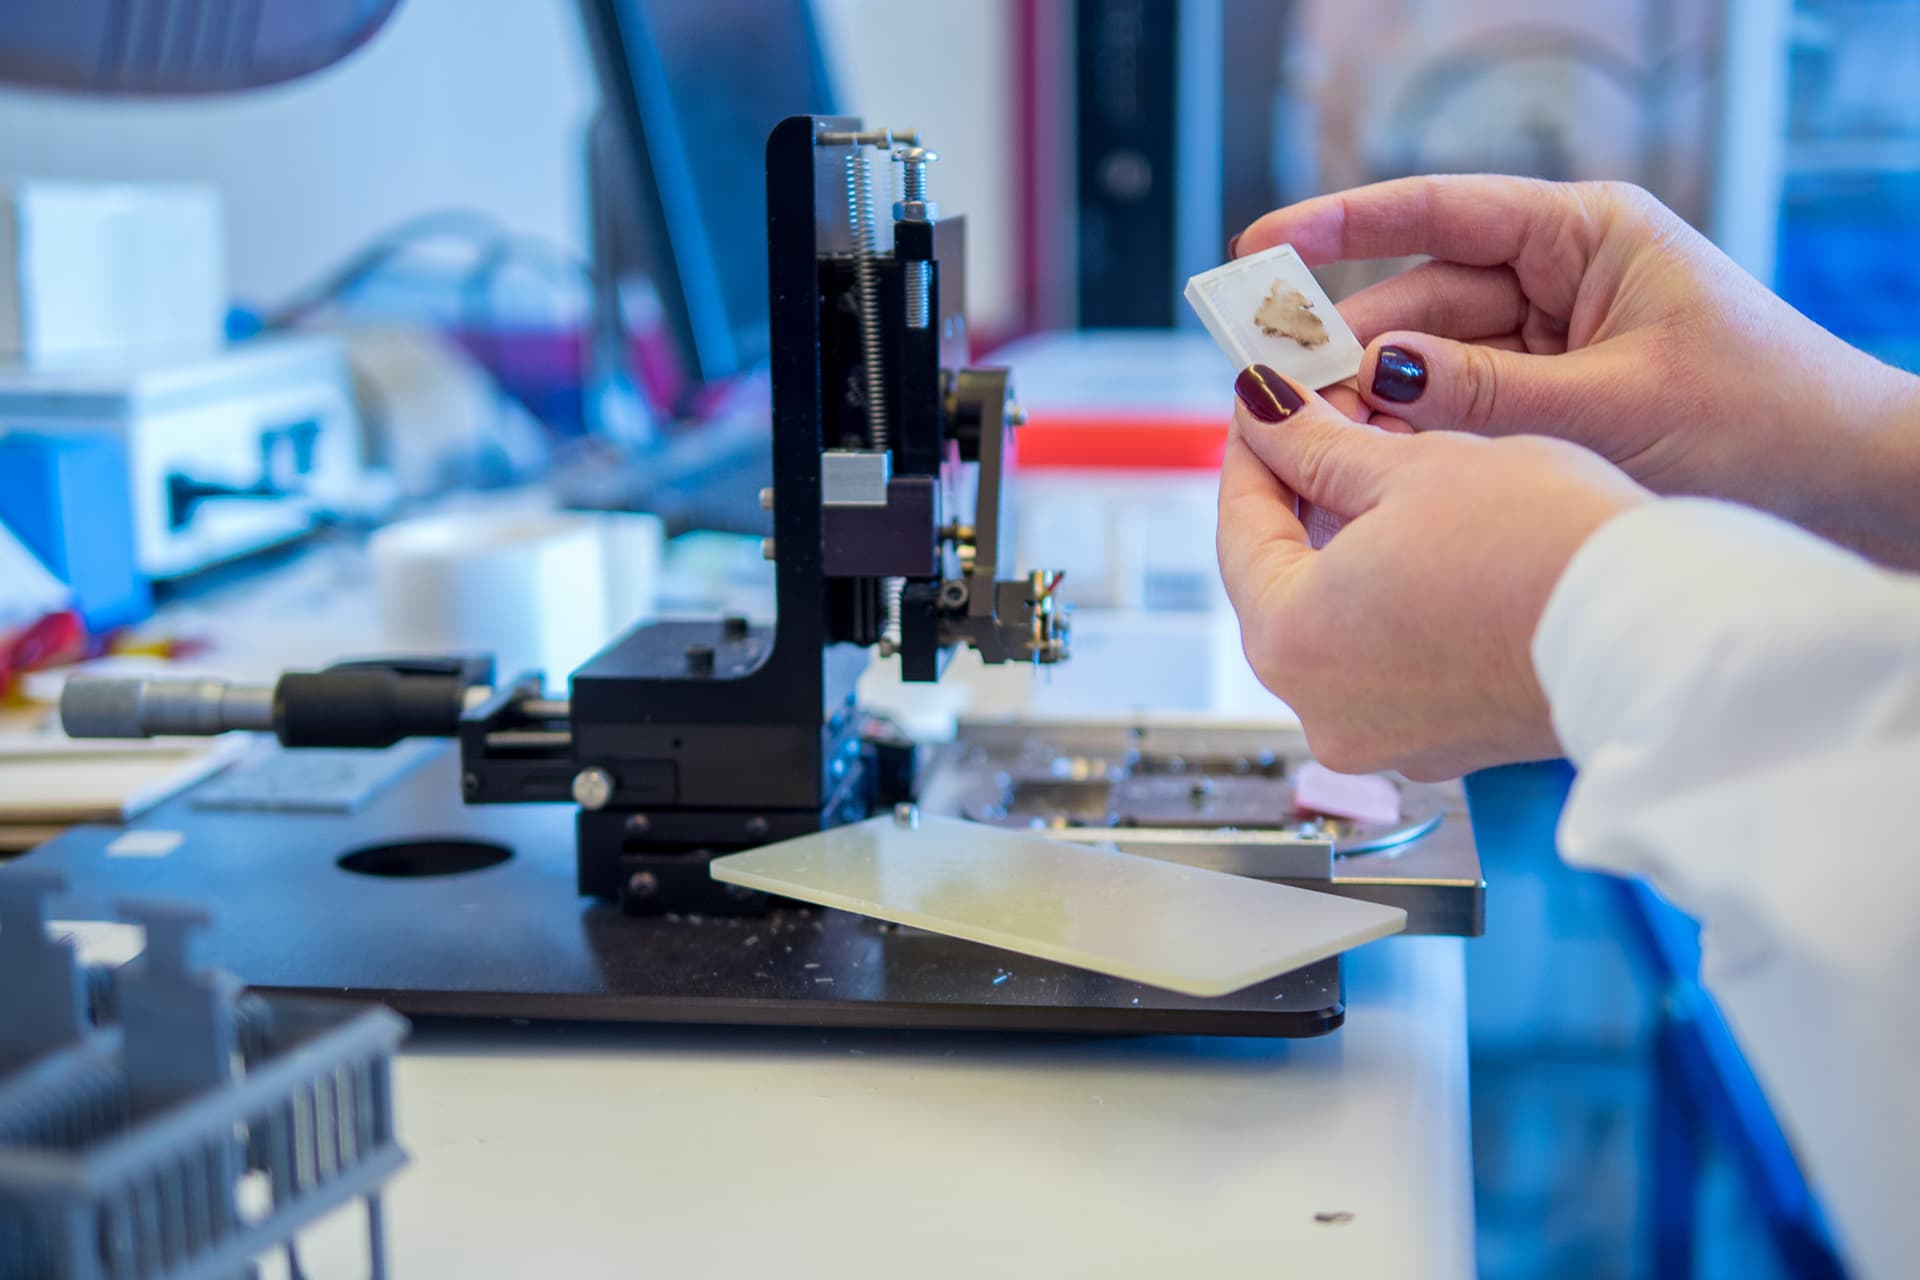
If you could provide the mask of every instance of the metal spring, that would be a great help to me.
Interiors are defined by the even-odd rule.
[[[923,261],[910,261],[905,264],[904,282],[906,293],[906,323],[909,328],[919,330],[927,328],[930,322],[930,279],[929,264]]]
[[[885,387],[877,278],[874,260],[877,253],[877,226],[869,163],[865,151],[856,148],[846,159],[849,216],[853,245],[853,259],[863,362],[863,374],[870,449],[886,449],[890,445],[886,419]]]
[[[877,281],[874,259],[878,251],[877,221],[870,164],[865,150],[855,149],[846,159],[848,202],[862,350],[866,414],[870,448],[888,449],[883,351]],[[903,578],[887,578],[882,581],[884,611],[880,645],[883,654],[897,652],[901,641]]]
[[[881,636],[881,653],[887,655],[899,652],[902,640],[902,625],[904,578],[892,577],[882,580],[884,619]]]

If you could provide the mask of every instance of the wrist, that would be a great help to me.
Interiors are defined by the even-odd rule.
[[[1811,487],[1815,506],[1800,523],[1815,532],[1896,568],[1920,569],[1920,379],[1876,362],[1866,395],[1856,386],[1849,397],[1859,405],[1852,429],[1837,431],[1826,449],[1833,473],[1825,482]]]

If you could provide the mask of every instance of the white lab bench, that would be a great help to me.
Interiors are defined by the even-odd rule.
[[[414,1160],[390,1187],[386,1217],[392,1275],[404,1277],[820,1276],[1019,1277],[1227,1276],[1468,1277],[1475,1270],[1462,943],[1425,936],[1374,942],[1347,957],[1347,1025],[1319,1040],[1032,1037],[561,1025],[421,1025],[397,1062],[397,1126]],[[230,674],[256,676],[370,647],[375,633],[366,576],[336,547],[206,613],[227,643],[209,662]],[[360,1275],[360,1214],[347,1210],[303,1242],[310,1275]],[[1170,349],[1192,384],[1208,367],[1185,345]]]
[[[389,1257],[395,1277],[819,1276],[1022,1277],[1223,1276],[1470,1277],[1474,1264],[1462,945],[1458,938],[1392,938],[1348,957],[1348,1025],[1313,1041],[1174,1038],[1110,1039],[570,1026],[420,1027],[397,1064],[396,1101],[401,1138],[414,1157],[387,1196]],[[303,1255],[314,1275],[350,1274],[359,1216],[349,1211],[314,1236]]]

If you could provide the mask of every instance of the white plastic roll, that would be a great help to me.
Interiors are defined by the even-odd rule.
[[[371,541],[383,649],[402,653],[491,652],[502,679],[529,670],[542,670],[549,690],[564,690],[568,675],[622,629],[651,613],[658,575],[661,541],[659,521],[651,516],[474,511],[437,514],[398,523],[378,532]]]

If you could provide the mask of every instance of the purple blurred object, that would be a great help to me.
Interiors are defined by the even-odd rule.
[[[105,95],[190,95],[224,93],[286,82],[335,64],[368,41],[390,17],[400,0],[6,0],[0,7],[0,82]]]

